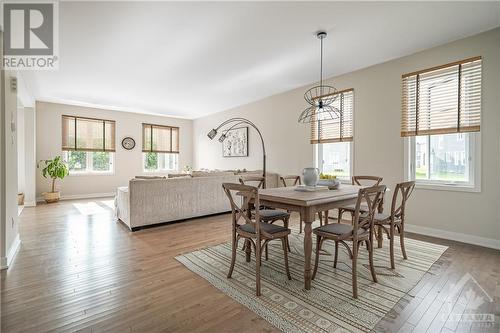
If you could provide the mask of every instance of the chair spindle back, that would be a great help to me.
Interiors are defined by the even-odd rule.
[[[281,176],[280,179],[282,182],[284,187],[288,187],[287,180],[290,181],[291,185],[290,186],[302,185],[301,184],[301,180],[300,176],[296,175],[288,175],[284,176]]]
[[[249,223],[255,225],[256,234],[260,234],[260,223],[255,223],[260,220],[259,209],[255,209],[255,222],[251,217],[251,210],[250,205],[253,200],[255,207],[259,207],[259,201],[258,188],[256,187],[242,184],[230,183],[223,183],[222,186],[230,202],[232,215],[232,223],[233,231],[241,225],[238,222],[243,219],[244,223]],[[236,203],[241,200],[240,204]],[[239,197],[239,201],[235,199]]]
[[[353,235],[354,239],[357,239],[358,232],[360,229],[369,230],[371,234],[373,231],[373,219],[375,212],[376,208],[380,205],[380,201],[382,200],[384,192],[386,191],[386,185],[376,185],[378,186],[367,187],[359,190],[358,197],[356,202],[354,215],[353,222]],[[362,203],[367,205],[368,211],[361,213],[361,205]]]

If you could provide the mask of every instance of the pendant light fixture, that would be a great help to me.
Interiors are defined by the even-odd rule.
[[[320,41],[320,80],[319,85],[311,88],[304,93],[304,98],[311,106],[304,110],[300,115],[298,121],[300,123],[307,123],[325,121],[331,121],[339,118],[341,111],[331,104],[337,99],[337,89],[332,86],[323,85],[323,41],[326,37],[328,33],[321,31],[315,34]]]

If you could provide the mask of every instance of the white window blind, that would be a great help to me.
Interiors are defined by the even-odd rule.
[[[311,121],[311,139],[310,141],[312,144],[325,143],[344,142],[353,141],[353,116],[354,94],[354,89],[350,88],[350,89],[343,90],[336,93],[337,97],[332,105],[341,111],[339,116],[340,117],[334,120]]]
[[[444,134],[464,132],[480,132],[481,114],[481,83],[482,61],[481,57],[476,57],[428,69],[402,75],[402,109],[401,136],[406,137],[410,136]]]
[[[62,117],[62,151],[98,151],[115,152],[115,121],[109,120],[81,117],[64,115]]]

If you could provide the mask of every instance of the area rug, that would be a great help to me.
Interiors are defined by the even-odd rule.
[[[409,239],[405,241],[408,260],[403,260],[397,240],[395,246],[395,270],[390,269],[388,240],[385,240],[382,248],[376,248],[374,252],[374,261],[378,283],[372,281],[369,269],[367,252],[364,246],[360,248],[358,263],[358,300],[352,299],[351,264],[347,251],[340,245],[337,268],[333,269],[333,242],[325,241],[320,258],[319,270],[310,291],[306,291],[303,286],[303,235],[293,230],[290,239],[292,253],[289,253],[289,261],[292,277],[291,281],[287,279],[284,267],[283,254],[280,241],[269,242],[269,260],[262,263],[261,276],[261,297],[255,297],[255,261],[253,257],[250,263],[245,262],[245,253],[241,250],[241,240],[235,267],[231,280],[226,277],[230,265],[231,247],[229,242],[175,257],[189,269],[204,278],[220,290],[259,315],[284,332],[369,332],[395,305],[404,296],[415,286],[432,265],[446,251],[447,247],[426,242]]]

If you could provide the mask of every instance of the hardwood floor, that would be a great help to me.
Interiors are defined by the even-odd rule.
[[[254,313],[222,293],[174,259],[178,254],[230,240],[230,215],[219,215],[143,230],[133,233],[113,218],[113,200],[109,198],[94,200],[67,201],[56,204],[25,208],[20,219],[21,248],[11,267],[1,272],[1,332],[83,331],[88,332],[110,331],[115,332],[141,331],[146,332],[275,332],[275,328]],[[378,332],[473,332],[477,331],[498,332],[500,319],[500,251],[413,235],[413,237],[446,245],[450,247],[413,290],[415,297],[405,296],[374,330]],[[480,308],[481,313],[495,313],[496,326],[481,327],[468,321],[452,322],[449,314],[463,313],[479,304],[467,294],[468,287],[461,289],[454,287],[466,273],[470,273],[492,298],[493,302],[486,301]],[[292,223],[299,223],[294,215]]]

